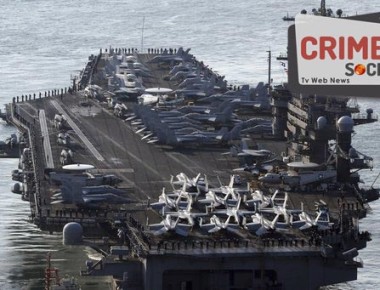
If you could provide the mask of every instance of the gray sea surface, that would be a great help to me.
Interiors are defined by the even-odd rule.
[[[124,1],[108,0],[55,1],[49,0],[0,0],[0,105],[8,103],[17,95],[36,93],[70,86],[71,77],[77,74],[84,66],[89,55],[98,53],[100,48],[115,47],[135,47],[139,49],[182,46],[191,50],[194,55],[222,75],[232,84],[253,84],[267,80],[267,51],[271,49],[273,56],[286,52],[288,23],[281,19],[287,14],[294,15],[304,9],[309,11],[319,5],[319,1],[264,0],[260,1],[195,0],[191,1],[177,0]],[[67,274],[78,276],[80,268],[84,268],[84,261],[91,253],[88,248],[62,247],[61,235],[57,233],[51,234],[41,231],[27,221],[30,211],[28,204],[9,191],[12,183],[10,172],[18,166],[17,159],[0,159],[0,289],[42,289],[46,254],[52,252],[54,265]],[[326,287],[333,290],[360,289],[378,289],[379,282],[380,248],[380,202],[373,202],[368,217],[360,221],[361,230],[370,230],[373,239],[366,249],[359,251],[365,267],[359,270],[357,281]],[[380,124],[373,124],[355,127],[354,146],[357,150],[373,157],[376,165],[372,171],[363,171],[361,177],[369,186],[376,179],[380,168]],[[380,1],[367,0],[355,1],[334,0],[327,3],[335,11],[340,7],[347,15],[380,12]],[[279,62],[273,59],[272,76],[276,84],[287,80],[287,76]],[[380,100],[357,98],[362,109],[373,108],[376,113],[380,112]],[[0,140],[4,139],[16,130],[12,127],[0,122]],[[97,285],[86,283],[81,289],[107,289],[106,284]],[[380,187],[380,179],[374,185]]]

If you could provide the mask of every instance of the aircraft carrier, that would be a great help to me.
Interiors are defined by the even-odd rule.
[[[107,48],[89,57],[87,65],[69,88],[14,97],[7,107],[6,118],[19,129],[22,139],[19,169],[12,172],[12,178],[19,182],[11,189],[30,204],[30,219],[44,231],[64,231],[64,239],[67,244],[84,243],[96,248],[105,255],[100,261],[87,261],[83,275],[113,275],[117,289],[309,289],[357,279],[357,268],[364,266],[357,253],[370,241],[370,233],[359,231],[358,220],[365,217],[369,202],[378,198],[378,189],[359,187],[360,179],[357,170],[372,168],[372,159],[351,147],[351,136],[354,125],[378,121],[371,109],[363,116],[344,98],[321,96],[303,96],[292,94],[285,85],[274,87],[260,83],[256,88],[230,86],[223,78],[182,48],[148,49],[146,54],[132,48]]]

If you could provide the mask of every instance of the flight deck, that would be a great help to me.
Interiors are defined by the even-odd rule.
[[[100,50],[97,56],[92,55],[78,79],[74,79],[72,87],[13,98],[13,102],[7,106],[7,119],[18,127],[25,141],[22,146],[19,169],[12,174],[14,180],[22,182],[22,189],[17,191],[31,206],[31,220],[43,230],[60,231],[71,222],[81,224],[86,238],[97,238],[97,244],[111,247],[111,253],[120,257],[120,262],[110,262],[108,257],[102,260],[103,264],[123,263],[123,256],[130,256],[129,273],[135,273],[137,289],[145,283],[145,289],[163,289],[189,280],[196,289],[212,284],[219,289],[239,284],[252,286],[247,277],[253,276],[257,287],[267,282],[288,281],[287,287],[266,289],[292,289],[289,273],[305,272],[309,279],[302,282],[316,287],[353,279],[361,262],[353,259],[357,250],[365,247],[370,234],[358,232],[356,221],[365,216],[368,205],[359,188],[346,184],[360,180],[355,174],[337,185],[337,173],[328,165],[319,166],[317,171],[302,171],[312,162],[299,164],[297,173],[288,173],[286,163],[282,158],[289,144],[284,136],[273,136],[271,115],[281,111],[280,107],[271,110],[270,104],[281,106],[280,94],[272,102],[266,85],[258,86],[254,91],[228,86],[224,79],[183,49],[151,49],[142,54],[133,49]],[[287,270],[288,279],[281,273],[291,257],[295,259],[293,270]],[[83,274],[107,273],[98,263]],[[311,279],[311,270],[304,270],[306,263],[313,263],[318,273]],[[346,152],[347,134],[341,132],[342,147]],[[238,149],[243,138],[248,140],[249,148]],[[183,255],[190,262],[185,266],[176,260]],[[142,272],[138,261],[144,261],[150,266]],[[204,275],[205,281],[194,282],[199,275]],[[248,167],[242,160],[253,161]],[[234,275],[244,282],[234,282]],[[342,166],[349,166],[343,157]]]

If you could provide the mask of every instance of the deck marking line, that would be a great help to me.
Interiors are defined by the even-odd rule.
[[[90,141],[88,139],[80,129],[74,122],[71,118],[64,110],[60,104],[56,101],[55,100],[51,100],[52,105],[61,113],[64,113],[68,123],[82,141],[87,147],[94,156],[94,157],[100,161],[104,161],[105,160],[103,157]]]
[[[43,144],[45,155],[46,166],[49,168],[54,168],[54,164],[49,135],[46,119],[45,110],[40,110],[39,113],[39,119],[43,141]]]

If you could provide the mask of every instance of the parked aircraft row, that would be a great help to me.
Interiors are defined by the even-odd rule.
[[[210,96],[198,99],[198,102],[211,104],[214,103],[220,103],[224,101],[228,100],[235,103],[238,110],[248,109],[251,111],[268,111],[270,108],[270,98],[268,93],[268,89],[262,81],[254,88],[250,88],[249,85],[244,85],[238,90],[234,90],[230,89],[224,93],[219,93],[211,95]]]
[[[227,117],[230,121],[231,109],[227,107],[223,111],[212,114],[191,113],[185,114],[175,110],[162,112],[151,109],[145,106],[136,106],[134,115],[130,116],[126,120],[131,122],[131,124],[135,129],[136,133],[143,134],[142,140],[146,140],[150,143],[159,143],[177,146],[189,144],[213,144],[222,143],[231,140],[240,138],[240,127],[239,123],[230,125],[226,121]],[[208,130],[210,126],[214,126],[218,124],[222,127],[217,130]],[[226,124],[226,126],[221,126],[221,124]]]
[[[179,62],[186,62],[194,60],[194,56],[193,55],[188,52],[190,52],[190,48],[186,50],[183,49],[183,47],[179,47],[179,49],[173,54],[169,53],[166,49],[163,53],[152,58],[149,62],[154,63],[162,63],[173,64]]]
[[[170,66],[169,74],[165,79],[178,82],[178,89],[174,92],[181,97],[195,99],[208,96],[214,93],[216,90],[225,91],[227,84],[223,77],[213,72],[211,69],[196,61],[193,55],[189,53],[190,49],[185,51],[181,46],[175,54],[170,54],[155,56],[150,62],[159,64],[164,63]]]
[[[233,111],[243,107],[252,108],[250,107],[263,108],[268,106],[264,102],[269,103],[265,86],[260,83],[254,90],[244,85],[240,91],[227,91],[227,86],[223,78],[201,63],[196,62],[191,54],[180,47],[174,54],[172,53],[156,56],[150,61],[154,63],[164,63],[172,65],[169,74],[170,79],[179,81],[178,90],[174,92],[178,96],[172,100],[168,101],[166,95],[170,89],[162,88],[154,88],[144,89],[141,79],[150,77],[149,71],[140,63],[135,55],[112,55],[106,60],[105,73],[109,75],[110,89],[114,89],[115,99],[121,94],[134,94],[129,90],[139,88],[135,95],[140,105],[136,106],[134,114],[125,118],[127,108],[114,100],[114,114],[128,120],[136,119],[131,123],[147,142],[152,143],[159,142],[176,146],[190,143],[211,144],[229,141],[240,137],[240,132],[268,133],[272,131],[270,121],[257,118],[242,122]],[[216,87],[221,92],[227,92],[223,98],[215,95],[214,101],[207,106],[179,106],[179,101],[189,97],[210,95]],[[154,115],[141,107],[154,105],[160,103],[166,107],[166,111],[160,111],[160,116]],[[208,127],[213,126],[216,130],[209,132]],[[169,106],[176,109],[167,110]],[[112,75],[115,68],[117,73]],[[229,129],[228,133],[225,128]]]
[[[244,121],[240,120],[237,115],[233,114],[235,104],[230,101],[226,101],[215,107],[205,106],[185,106],[170,110],[163,110],[155,109],[142,105],[138,105],[134,107],[134,113],[128,116],[125,120],[131,123],[137,133],[143,135],[142,138],[150,143],[159,143],[171,145],[182,145],[190,143],[205,144],[217,144],[232,140],[240,139],[240,132],[252,127],[263,126],[270,126],[270,121],[258,118],[255,118]],[[221,128],[216,130],[210,130],[210,128]]]
[[[138,61],[137,55],[113,54],[106,59],[104,72],[105,74],[105,78],[108,78],[108,88],[113,94],[113,103],[116,104],[120,98],[125,97],[129,99],[135,99],[145,91],[145,88],[143,84],[143,78],[148,78],[152,77],[152,75],[148,68]]]
[[[168,193],[163,189],[158,201],[151,204],[151,208],[157,211],[164,218],[160,223],[148,225],[150,230],[154,235],[159,235],[169,231],[173,231],[186,237],[195,226],[203,233],[209,234],[224,230],[238,234],[243,230],[259,236],[269,232],[278,231],[287,231],[293,229],[305,230],[312,227],[322,230],[328,229],[333,225],[330,221],[327,205],[323,204],[317,208],[316,217],[312,217],[302,209],[287,209],[288,193],[277,189],[272,196],[265,196],[261,190],[244,190],[234,187],[232,175],[229,185],[218,188],[208,188],[206,192],[201,194],[200,190],[188,192],[186,182],[191,179],[183,178],[183,183],[177,183],[182,185],[181,189]],[[199,181],[199,175],[192,180]]]
[[[242,109],[246,108],[250,110],[254,109],[259,110],[266,110],[270,109],[270,99],[268,96],[268,89],[261,81],[256,88],[251,88],[247,85],[243,86],[238,90],[227,89],[227,83],[224,79],[224,76],[219,75],[201,63],[195,61],[194,57],[189,53],[189,49],[185,51],[181,46],[175,54],[165,54],[154,57],[150,62],[157,63],[162,63],[169,64],[171,68],[166,79],[178,82],[178,89],[175,91],[178,96],[183,96],[185,99],[190,98],[210,103],[217,102],[221,102],[228,100],[236,104],[236,108]]]

